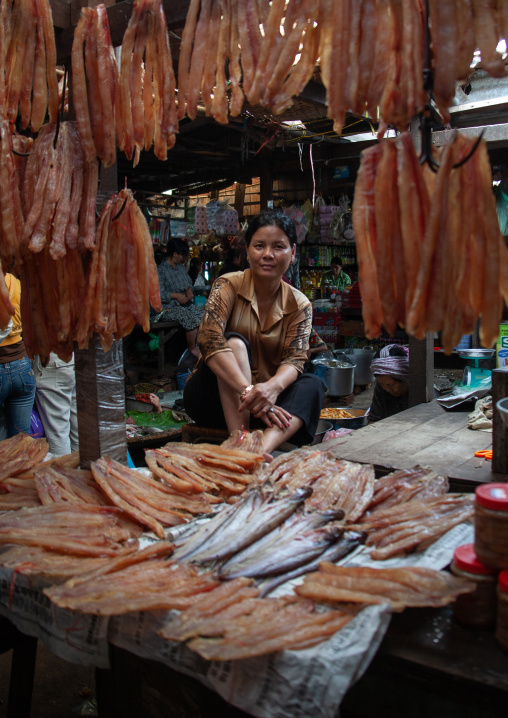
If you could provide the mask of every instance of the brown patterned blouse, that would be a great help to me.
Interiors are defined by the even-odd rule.
[[[256,294],[250,269],[243,272],[236,272],[224,275],[215,281],[208,299],[198,333],[198,344],[204,361],[216,353],[229,351],[224,336],[224,332],[238,332],[250,342],[253,362],[252,375],[253,383],[263,382],[274,376],[281,364],[288,364],[293,366],[301,373],[306,360],[312,323],[312,308],[309,300],[304,294],[282,281],[275,300],[262,328],[260,324]]]

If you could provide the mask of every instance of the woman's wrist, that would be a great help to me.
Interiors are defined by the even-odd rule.
[[[241,393],[240,396],[241,401],[245,401],[246,398],[253,388],[254,385],[250,384],[251,385],[246,386]]]

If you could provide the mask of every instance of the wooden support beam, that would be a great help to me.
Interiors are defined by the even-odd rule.
[[[425,340],[419,340],[409,337],[409,407],[413,407],[419,404],[432,401],[434,392],[433,388],[434,380],[434,362],[433,335],[429,332]]]
[[[502,399],[508,397],[508,366],[506,366],[492,371],[492,392],[493,414],[493,437],[492,447],[493,451],[492,470],[493,472],[505,475],[505,480],[508,480],[508,429],[502,420],[500,413],[496,407],[497,402]]]

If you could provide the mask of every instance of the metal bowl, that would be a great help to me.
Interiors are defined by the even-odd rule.
[[[325,433],[333,428],[333,425],[331,421],[320,419],[318,423],[315,435],[311,445],[314,445],[322,443]]]
[[[494,356],[496,349],[488,349],[474,348],[472,349],[460,349],[458,353],[459,353],[459,357],[466,359],[488,359]]]
[[[330,421],[333,425],[333,429],[342,428],[346,428],[354,430],[364,427],[368,424],[368,413],[369,409],[356,409],[340,406],[336,407],[330,406],[328,408],[336,408],[343,409],[353,415],[352,418],[334,419],[326,419],[326,421]]]
[[[499,412],[503,422],[506,428],[508,428],[508,397],[498,401],[496,404],[496,407]]]

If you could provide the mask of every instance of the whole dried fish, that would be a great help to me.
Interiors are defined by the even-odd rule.
[[[238,553],[222,566],[219,572],[222,578],[235,578],[239,576],[257,577],[282,573],[292,570],[320,555],[332,543],[338,540],[343,533],[343,528],[335,526],[323,528],[329,522],[342,519],[345,513],[341,510],[326,512],[314,512],[307,514],[296,513],[287,521],[273,530],[263,540],[251,545],[244,551]]]
[[[332,563],[337,562],[365,542],[367,536],[366,532],[346,531],[338,541],[329,546],[320,554],[303,565],[291,571],[273,579],[268,579],[261,589],[260,597],[265,597],[280,585],[296,578],[309,572],[318,570],[320,562],[325,561]]]
[[[222,521],[221,532],[216,531],[205,543],[201,543],[190,553],[184,549],[183,555],[178,552],[174,556],[179,560],[183,559],[203,563],[227,558],[245,548],[270,532],[286,520],[305,500],[311,493],[311,488],[298,490],[294,495],[284,499],[275,499],[273,493],[263,493],[259,490],[252,492],[242,501],[234,505],[227,526]]]

